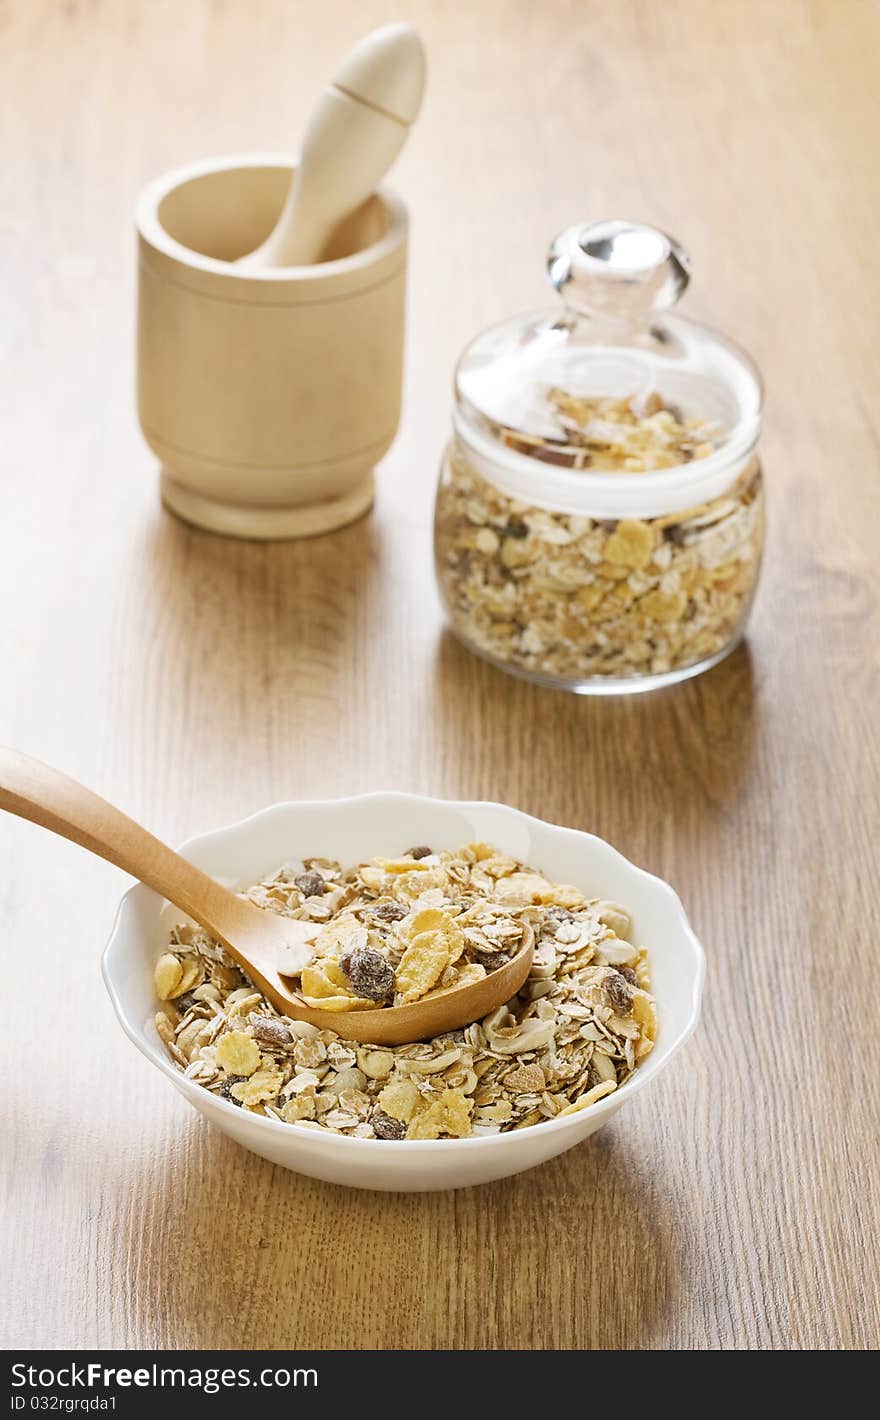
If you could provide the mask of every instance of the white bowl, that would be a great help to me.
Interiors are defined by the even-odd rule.
[[[673,890],[663,881],[634,866],[606,842],[590,834],[545,823],[509,807],[493,803],[441,801],[393,792],[330,801],[278,804],[230,826],[190,839],[180,851],[204,870],[235,888],[252,884],[290,860],[314,855],[333,858],[348,865],[422,841],[439,850],[483,840],[545,872],[552,880],[574,883],[590,896],[617,900],[634,914],[634,939],[648,949],[660,1025],[655,1049],[621,1088],[582,1112],[510,1133],[456,1140],[390,1142],[352,1138],[283,1123],[247,1112],[185,1078],[171,1061],[154,1028],[153,964],[180,913],[146,886],[137,885],[124,894],[102,962],[104,980],[122,1027],[136,1046],[200,1112],[240,1144],[277,1164],[332,1183],[388,1191],[424,1191],[475,1185],[523,1171],[556,1156],[589,1136],[656,1077],[688,1038],[697,1023],[705,967],[703,951]]]

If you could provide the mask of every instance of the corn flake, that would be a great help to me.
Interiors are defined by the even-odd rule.
[[[250,1076],[258,1069],[260,1062],[260,1051],[254,1039],[246,1033],[234,1030],[226,1032],[221,1038],[216,1049],[217,1063],[229,1074]]]
[[[300,978],[301,995],[308,1005],[323,1010],[334,1012],[369,1009],[375,1009],[376,1002],[359,997],[351,991],[348,981],[338,962],[328,959],[316,966],[304,968]]]
[[[283,1083],[283,1074],[277,1069],[261,1069],[253,1074],[247,1079],[238,1082],[232,1086],[230,1093],[243,1105],[252,1106],[275,1098]]]
[[[401,938],[409,943],[396,970],[396,990],[401,1002],[407,1003],[420,999],[437,983],[445,970],[456,961],[463,951],[466,939],[453,918],[440,909],[428,908],[415,913],[401,925]]]
[[[414,1115],[407,1128],[406,1139],[438,1139],[442,1134],[456,1138],[467,1137],[471,1131],[471,1115],[474,1102],[461,1091],[446,1089],[426,1107]]]
[[[183,966],[177,957],[170,953],[166,953],[161,956],[157,962],[154,972],[154,986],[158,999],[164,1001],[170,999],[181,981],[183,974]]]
[[[411,1080],[399,1079],[390,1082],[379,1094],[378,1101],[381,1110],[389,1116],[402,1122],[407,1123],[412,1119],[421,1103],[421,1096],[415,1083]]]

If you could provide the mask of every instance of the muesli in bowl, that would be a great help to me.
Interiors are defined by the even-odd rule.
[[[460,1188],[500,1178],[540,1164],[587,1138],[655,1080],[688,1038],[698,1018],[704,967],[703,953],[675,893],[666,883],[638,868],[600,838],[578,830],[554,826],[501,804],[442,801],[398,793],[377,793],[347,799],[274,805],[247,819],[191,840],[181,852],[215,879],[239,890],[276,879],[279,865],[318,854],[323,861],[361,865],[396,844],[431,845],[435,855],[456,854],[462,844],[492,843],[500,856],[541,867],[547,885],[573,884],[586,902],[507,902],[504,910],[519,918],[540,909],[546,924],[540,936],[565,963],[582,949],[557,938],[562,922],[550,933],[552,910],[600,920],[593,900],[624,904],[633,921],[628,940],[640,946],[632,968],[638,979],[650,963],[649,994],[656,1006],[654,1047],[625,1074],[627,1040],[635,1056],[639,1040],[620,1033],[622,1050],[607,1055],[619,1083],[602,1097],[569,1112],[595,1085],[584,1069],[563,1082],[566,1101],[553,1117],[524,1100],[544,1098],[536,1072],[517,1081],[533,1088],[516,1095],[518,1119],[480,1122],[475,1115],[512,1092],[507,1073],[537,1062],[552,1093],[562,1093],[543,1062],[550,1043],[519,1055],[497,1045],[516,1038],[525,1019],[544,1023],[550,1009],[561,1018],[563,971],[531,979],[528,995],[512,1008],[513,1020],[493,1020],[490,1033],[479,1022],[478,1049],[457,1039],[449,1046],[463,1055],[443,1068],[467,1071],[466,1059],[484,1053],[493,1060],[479,1083],[500,1083],[495,1100],[472,1093],[467,1137],[408,1138],[403,1142],[361,1137],[349,1124],[342,1131],[319,1124],[316,1084],[315,1119],[290,1123],[258,1107],[224,1096],[223,1087],[233,1073],[252,1083],[260,1071],[312,1070],[321,1081],[349,1069],[363,1070],[356,1047],[324,1039],[330,1069],[322,1077],[314,1065],[301,1065],[280,1029],[289,1025],[255,1001],[240,1007],[237,1028],[259,1048],[260,1062],[252,1074],[221,1068],[209,1087],[185,1073],[199,1049],[219,1041],[190,1042],[217,1012],[186,1014],[214,985],[223,1001],[243,989],[242,1001],[255,994],[235,978],[215,975],[225,963],[181,937],[167,981],[188,985],[170,1008],[157,1002],[155,969],[180,921],[180,912],[140,883],[124,895],[102,963],[104,980],[121,1024],[133,1043],[190,1106],[236,1143],[282,1166],[327,1181],[361,1188],[400,1191]],[[182,1062],[173,1057],[156,1026],[157,1004],[167,1021]],[[581,1061],[604,1072],[605,1049],[588,1052],[572,1040]],[[431,1041],[393,1058],[416,1060],[439,1052]],[[636,995],[625,961],[600,963],[597,955],[586,971],[613,964]],[[585,1015],[577,1028],[578,1038],[590,1046],[591,1022]],[[534,1127],[514,1127],[535,1108],[540,1116]],[[415,1071],[417,1093],[431,1073]],[[365,1093],[387,1087],[381,1074]],[[623,1022],[637,1022],[635,1003],[632,1016],[614,1014]],[[577,1004],[593,1017],[593,999]],[[316,1038],[291,1030],[295,1042]],[[619,932],[624,919],[604,923]],[[383,1108],[400,1125],[408,1122]],[[226,1027],[222,1010],[217,1035]]]
[[[301,991],[306,1003],[339,1013],[338,1033],[279,1016],[218,944],[198,927],[177,926],[155,968],[156,991],[163,1003],[155,1024],[173,1059],[190,1079],[244,1109],[278,1120],[364,1139],[413,1140],[483,1136],[538,1124],[589,1107],[621,1086],[653,1048],[657,1024],[646,953],[631,942],[632,919],[624,906],[592,898],[571,884],[559,884],[488,844],[473,843],[436,853],[425,845],[393,857],[374,858],[348,870],[323,857],[288,864],[245,894],[259,906],[318,924],[313,963],[301,971]],[[381,1048],[345,1040],[345,1012],[419,1000],[432,991],[474,980],[507,962],[521,945],[526,925],[535,933],[536,947],[531,975],[517,997],[478,1023],[423,1043]]]

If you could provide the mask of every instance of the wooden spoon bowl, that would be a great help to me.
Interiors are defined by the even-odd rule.
[[[526,925],[521,948],[507,964],[474,983],[437,992],[409,1005],[339,1013],[310,1008],[297,994],[288,974],[308,960],[316,925],[261,909],[215,881],[113,806],[72,779],[18,752],[0,748],[0,807],[67,838],[116,865],[162,895],[219,941],[257,988],[283,1014],[355,1041],[386,1045],[404,1044],[440,1035],[479,1020],[516,995],[531,970],[534,947],[534,934]]]
[[[344,1038],[368,1043],[398,1045],[433,1038],[481,1019],[515,996],[525,982],[531,968],[534,950],[534,935],[528,924],[524,924],[523,942],[518,952],[504,965],[489,973],[479,981],[434,992],[414,1003],[371,1010],[331,1012],[308,1007],[286,984],[282,977],[278,977],[278,985],[267,979],[261,988],[278,1010],[292,1018],[306,1020],[323,1030],[332,1030]]]

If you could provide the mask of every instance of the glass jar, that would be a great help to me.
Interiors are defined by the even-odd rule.
[[[495,665],[531,680],[586,693],[634,691],[668,684],[707,669],[731,651],[743,634],[757,584],[763,541],[764,501],[761,471],[756,454],[762,399],[760,375],[748,356],[721,334],[666,311],[686,288],[691,264],[675,240],[650,227],[612,221],[566,230],[551,246],[547,269],[565,307],[514,318],[481,334],[466,348],[456,370],[454,432],[443,461],[435,514],[435,556],[440,591],[451,628],[466,646]]]

